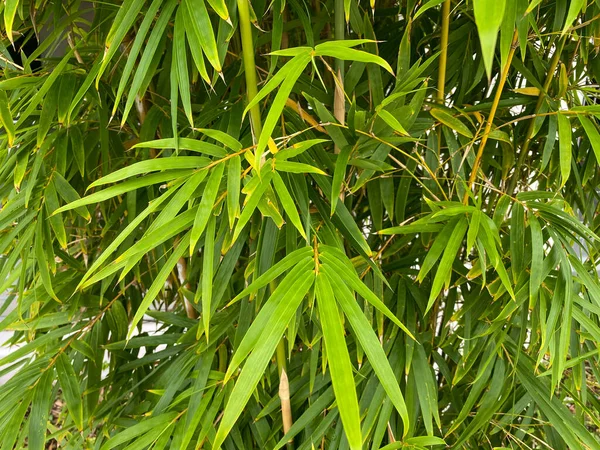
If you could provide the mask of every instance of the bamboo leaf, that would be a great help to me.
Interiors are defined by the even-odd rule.
[[[215,437],[213,447],[219,448],[239,417],[262,376],[262,372],[271,358],[281,337],[284,332],[285,328],[314,281],[314,276],[305,275],[291,286],[290,293],[286,302],[280,302],[274,310],[257,343],[240,374],[227,403],[218,429]]]
[[[344,337],[344,331],[341,323],[332,288],[326,276],[320,273],[316,278],[316,289],[317,303],[322,326],[322,330],[326,346],[333,387],[345,433],[351,449],[357,450],[362,448],[362,441],[360,421],[360,414],[350,359]]]
[[[68,358],[65,353],[61,353],[56,360],[56,369],[60,384],[67,403],[67,406],[72,417],[78,429],[83,431],[83,414],[82,399],[79,387],[79,382],[76,374]]]
[[[460,120],[443,110],[435,108],[432,108],[430,112],[432,116],[443,124],[447,126],[458,133],[468,138],[473,138],[473,135],[466,125],[463,124]]]
[[[195,33],[201,45],[202,50],[209,62],[218,73],[222,71],[217,45],[211,21],[207,10],[203,0],[196,2],[191,2],[191,0],[184,0],[182,4],[186,10],[191,20],[188,24],[192,27],[189,29],[186,23],[186,33]]]
[[[558,124],[559,147],[560,165],[560,169],[562,181],[560,185],[564,185],[570,176],[572,155],[572,134],[570,120],[565,114],[557,114]]]
[[[212,212],[221,182],[222,177],[224,170],[224,164],[221,163],[213,168],[205,186],[203,193],[196,215],[190,237],[190,255],[192,255],[195,250],[196,245],[207,225],[212,214]]]

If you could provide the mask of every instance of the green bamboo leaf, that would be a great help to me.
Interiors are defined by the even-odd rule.
[[[340,415],[349,445],[352,450],[362,450],[362,441],[359,406],[354,383],[353,370],[344,336],[344,331],[340,319],[339,311],[336,305],[333,291],[326,276],[320,272],[316,278],[316,288],[317,304],[322,326],[322,331],[324,338],[333,387]]]
[[[404,128],[400,122],[388,111],[384,109],[380,109],[377,114],[380,118],[385,121],[385,123],[393,129],[400,134],[404,136],[408,136],[408,132]]]
[[[0,91],[0,121],[7,135],[8,139],[8,143],[9,147],[13,147],[16,132],[14,122],[13,115],[10,109],[8,98],[5,91]],[[6,8],[5,10],[5,21],[6,19]]]
[[[143,419],[135,425],[129,427],[113,436],[102,445],[101,450],[110,450],[152,430],[164,430],[169,424],[175,420],[178,415],[178,412],[168,412],[157,416]],[[146,446],[152,444],[151,440]]]
[[[378,234],[386,235],[403,234],[430,233],[440,232],[444,227],[444,226],[440,224],[418,224],[414,223],[416,224],[412,224],[395,227],[388,228],[378,231]]]
[[[52,385],[53,377],[53,368],[48,368],[37,381],[34,388],[29,418],[29,426],[28,443],[27,448],[34,450],[43,450],[45,447],[49,413],[51,405],[53,389]]]
[[[94,187],[117,182],[138,175],[154,171],[185,169],[196,169],[204,167],[211,163],[210,159],[205,157],[187,156],[173,156],[175,157],[158,158],[142,161],[115,171],[97,180],[88,186],[88,190]]]
[[[511,269],[513,276],[513,281],[517,281],[520,276],[524,266],[524,250],[525,234],[524,230],[525,226],[524,209],[520,203],[515,202],[512,207],[511,220],[510,244],[511,262]]]
[[[151,214],[177,191],[176,187],[173,187],[160,197],[152,202],[128,224],[128,226],[114,239],[110,243],[106,249],[97,258],[90,267],[78,285],[77,289],[81,288],[84,284],[103,263],[112,255],[131,233]]]
[[[39,105],[45,97],[48,92],[65,69],[72,57],[75,49],[70,49],[61,60],[59,64],[55,66],[50,75],[46,79],[43,84],[29,102],[27,108],[19,114],[18,119],[15,125],[16,129],[20,128],[34,111],[36,111]]]
[[[12,44],[13,42],[13,35],[12,31],[14,20],[18,6],[19,6],[19,0],[5,0],[4,13],[4,22],[5,26],[6,34]]]
[[[301,53],[286,64],[271,81],[275,80],[278,74],[285,70],[281,77],[285,77],[281,81],[278,91],[272,103],[264,123],[256,146],[255,153],[254,167],[259,168],[263,152],[266,148],[269,140],[272,136],[275,127],[280,120],[280,117],[291,92],[298,79],[310,61],[312,56],[308,53]],[[247,105],[246,111],[250,110],[253,105],[258,104],[258,101],[270,92],[276,86],[268,82],[255,98]]]
[[[432,108],[430,112],[433,117],[443,124],[447,126],[451,129],[464,136],[468,138],[473,138],[473,135],[466,125],[463,124],[460,120],[441,109],[436,108]]]
[[[241,179],[241,159],[238,154],[230,159],[228,163],[227,182],[227,200],[229,224],[231,230],[232,229],[236,219],[240,214],[240,207],[239,203]]]
[[[570,120],[566,115],[558,113],[557,117],[558,121],[559,151],[561,179],[562,177],[561,186],[564,186],[570,175],[571,170],[572,150],[572,134]]]
[[[289,255],[258,278],[247,288],[234,299],[230,304],[242,297],[266,285],[286,270],[291,269],[286,276],[277,287],[263,306],[246,332],[243,337],[229,363],[224,379],[225,384],[258,343],[261,336],[283,298],[289,295],[293,286],[297,284],[299,280],[308,276],[312,277],[310,272],[314,265],[314,261],[310,255],[305,255],[305,250],[311,250],[308,246]]]
[[[313,166],[306,164],[296,162],[284,161],[277,161],[275,167],[276,170],[284,172],[295,173],[302,174],[313,173],[321,175],[326,175],[326,173],[319,169]]]
[[[544,242],[543,237],[542,230],[538,220],[533,214],[529,214],[529,221],[531,236],[531,255],[532,257],[530,279],[530,299],[535,299],[543,281],[542,276],[544,256],[544,250],[543,246]]]
[[[174,28],[173,45],[174,53],[172,70],[176,70],[177,74],[176,78],[184,110],[191,127],[195,126],[194,125],[192,114],[190,87],[188,68],[186,42],[185,31],[185,27],[182,8],[178,8],[176,14]]]
[[[241,213],[235,229],[232,241],[235,241],[252,216],[263,195],[269,186],[270,182],[273,177],[273,171],[267,171],[262,177],[258,183],[258,186],[246,197],[244,208]]]
[[[136,312],[134,317],[129,325],[129,330],[127,334],[127,340],[131,339],[132,335],[135,330],[138,323],[143,317],[150,306],[164,287],[165,282],[170,275],[173,269],[177,263],[184,254],[188,247],[189,237],[189,233],[181,239],[180,243],[165,263],[160,271],[153,280],[152,284],[146,293]]]
[[[96,87],[98,88],[100,79],[104,73],[113,57],[119,48],[125,36],[135,21],[142,7],[145,3],[145,0],[126,0],[119,9],[110,29],[105,42],[105,50],[101,65],[96,78]]]
[[[424,347],[421,345],[416,345],[416,351],[413,358],[412,371],[415,378],[419,401],[421,407],[425,426],[428,436],[433,436],[433,430],[432,417],[440,428],[440,420],[438,408],[437,388],[434,382],[434,376],[431,368],[428,362]]]
[[[329,142],[328,140],[324,139],[311,139],[293,144],[292,146],[282,150],[275,155],[275,160],[280,161],[288,159],[299,155],[303,153],[311,148],[316,145],[323,144]]]
[[[14,171],[13,182],[16,190],[20,190],[21,184],[27,170],[29,159],[29,151],[25,150],[18,153],[16,164]]]
[[[469,225],[469,228],[467,234],[467,248],[466,246],[467,251],[471,251],[476,241],[477,236],[479,232],[479,228],[481,220],[483,213],[479,210],[473,211]]]
[[[323,252],[318,256],[323,259],[323,262],[331,265],[333,270],[357,293],[367,300],[370,304],[387,317],[403,331],[413,339],[415,338],[406,327],[389,309],[360,279],[355,272],[351,271],[344,263],[328,252],[324,253]]]
[[[228,22],[230,22],[230,18],[228,9],[225,0],[207,0],[210,5],[219,16],[224,20]]]
[[[466,218],[462,217],[455,226],[448,240],[445,244],[444,252],[439,264],[439,266],[433,281],[426,311],[430,309],[444,286],[448,289],[451,277],[452,267],[463,241],[468,226],[468,222]]]
[[[332,181],[331,204],[331,216],[335,213],[336,206],[341,193],[342,185],[344,181],[346,170],[350,156],[354,149],[352,146],[346,146],[341,150],[336,159],[334,174]]]
[[[47,260],[46,253],[43,246],[44,235],[43,228],[43,222],[39,219],[36,228],[36,233],[34,249],[36,259],[38,266],[41,281],[44,288],[50,297],[59,302],[60,302],[53,289],[49,268],[49,264]]]
[[[313,256],[313,251],[311,247],[307,247],[305,246],[293,251],[275,264],[257,278],[247,287],[232,299],[228,306],[238,301],[242,298],[250,294],[267,285],[287,270],[303,261],[307,258],[312,260]]]
[[[80,199],[80,197],[76,190],[57,172],[54,172],[53,177],[53,183],[59,196],[66,202],[72,202],[76,201]],[[91,216],[87,208],[85,206],[74,209],[76,212],[87,221],[91,220]]]
[[[168,223],[152,232],[145,235],[138,241],[119,256],[110,264],[91,277],[84,283],[80,283],[81,289],[94,284],[113,274],[119,270],[125,268],[120,277],[120,281],[135,265],[144,254],[157,247],[164,242],[187,229],[192,225],[198,207],[194,207],[179,215],[174,218]]]
[[[211,214],[206,227],[206,235],[203,250],[203,261],[201,282],[202,302],[202,313],[204,326],[207,342],[209,341],[209,334],[212,303],[213,289],[212,290],[214,271],[214,249],[215,231],[216,219]]]
[[[415,20],[424,13],[428,10],[439,5],[445,1],[443,0],[428,0],[428,1],[422,4],[422,5],[412,17],[413,22]]]
[[[76,83],[74,74],[67,72],[61,75],[58,97],[57,110],[57,116],[59,124],[64,124],[68,126],[67,118],[69,109],[73,96]]]
[[[221,147],[202,141],[189,138],[167,138],[143,142],[136,144],[131,148],[143,148],[166,149],[190,150],[219,158],[223,158],[227,156],[227,152]]]
[[[63,351],[58,357],[56,361],[56,369],[59,381],[71,416],[79,431],[83,430],[83,416],[82,399],[79,387],[79,380],[68,357],[67,357]]]
[[[237,140],[228,134],[216,129],[198,128],[194,131],[198,131],[213,139],[214,139],[235,152],[238,152],[242,150],[242,144]]]
[[[42,111],[40,115],[38,128],[37,131],[37,146],[40,147],[46,138],[54,120],[55,120],[56,116],[59,94],[59,86],[55,86],[54,88],[49,90],[44,100],[42,107]]]
[[[136,31],[136,35],[128,55],[127,61],[120,78],[116,96],[114,102],[114,106],[111,114],[114,116],[116,112],[124,92],[134,68],[138,61],[138,56],[143,46],[146,41],[146,37],[155,19],[157,13],[163,2],[163,0],[153,0],[145,14],[144,19]]]
[[[213,442],[213,448],[219,448],[231,430],[242,412],[260,380],[263,375],[263,371],[270,360],[284,332],[287,325],[295,313],[305,295],[314,282],[314,277],[311,270],[293,284],[289,290],[286,302],[280,302],[274,310],[258,341],[240,374],[234,387],[224,410],[220,424]]]
[[[482,428],[488,425],[498,405],[498,400],[501,396],[505,381],[505,364],[503,360],[498,358],[495,365],[493,375],[489,383],[488,389],[482,397],[479,408],[475,417],[468,425],[459,437],[457,441],[458,445],[463,445],[465,441]]]
[[[293,200],[280,175],[276,172],[273,173],[273,186],[290,221],[298,230],[303,238],[307,239],[301,220]]]
[[[330,284],[335,288],[335,297],[340,305],[345,315],[348,319],[369,360],[381,383],[401,417],[404,425],[405,435],[410,428],[410,422],[405,402],[397,380],[380,343],[376,335],[368,321],[355,300],[352,294],[345,284],[341,282],[335,273],[331,274],[326,266],[322,266],[321,269],[328,279]]]
[[[578,118],[583,127],[588,138],[590,142],[598,163],[600,164],[600,135],[594,122],[587,117],[583,115],[578,115]]]
[[[584,0],[573,0],[570,4],[565,23],[562,29],[561,34],[565,34],[566,32],[571,26],[575,21],[581,10],[585,7],[587,2]]]
[[[212,212],[222,179],[225,164],[221,163],[213,168],[205,186],[201,200],[199,204],[190,237],[190,255],[193,255],[197,243],[207,225],[212,214]]]
[[[199,171],[201,172],[196,172],[188,178],[161,212],[148,228],[145,234],[148,234],[165,225],[175,217],[185,205],[189,203],[194,198],[194,194],[201,182],[207,177],[207,171]]]
[[[178,3],[178,0],[166,0],[167,3],[161,9],[161,13],[159,18],[154,24],[149,38],[144,47],[142,56],[137,64],[137,68],[128,93],[126,104],[122,112],[121,127],[125,125],[130,111],[139,95],[143,95],[144,86],[144,82],[147,78],[158,47],[162,39],[165,30]]]
[[[415,447],[420,448],[418,447],[441,445],[446,445],[446,443],[443,439],[433,436],[423,436],[419,437],[415,437],[409,438],[401,442],[397,442],[384,446],[379,450],[393,450],[405,448],[408,446]]]
[[[417,277],[417,281],[423,281],[425,277],[433,267],[442,254],[459,220],[457,217],[448,222],[436,238],[433,244],[429,249],[425,258],[422,263],[421,268]]]
[[[473,5],[475,20],[477,27],[481,45],[484,64],[489,81],[491,78],[491,72],[496,45],[498,32],[502,23],[506,4],[506,0],[474,0]]]
[[[192,57],[199,73],[203,80],[209,85],[211,85],[211,80],[207,71],[202,50],[203,47],[199,29],[194,17],[187,6],[186,2],[182,2],[181,6],[183,13],[183,20],[185,29],[185,33],[188,41]]]
[[[58,213],[59,205],[57,193],[53,181],[50,181],[47,186],[44,192],[44,201],[47,213],[48,213],[49,217],[48,219],[58,241],[62,248],[67,248],[67,238],[65,226],[61,215]]]
[[[382,58],[374,54],[350,48],[342,44],[339,44],[340,41],[332,41],[326,45],[320,44],[315,47],[315,56],[327,56],[346,61],[353,61],[365,63],[371,63],[376,64],[383,68],[388,72],[393,75],[393,71],[389,63]]]
[[[183,5],[191,19],[191,29],[186,25],[186,33],[195,33],[201,45],[202,50],[209,62],[218,73],[222,71],[217,45],[211,21],[207,10],[203,0],[195,2],[188,0],[184,0]]]
[[[121,194],[143,187],[176,179],[190,175],[193,170],[170,170],[170,171],[149,175],[131,180],[125,182],[108,188],[75,201],[57,209],[53,214],[56,214],[80,207],[101,202]]]

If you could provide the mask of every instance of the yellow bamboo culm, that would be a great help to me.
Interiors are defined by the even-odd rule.
[[[292,417],[289,382],[285,369],[282,369],[280,376],[279,391],[279,395],[281,402],[281,408],[283,427],[283,431],[284,435],[287,434],[291,427],[293,422]],[[291,443],[292,439],[288,442]]]

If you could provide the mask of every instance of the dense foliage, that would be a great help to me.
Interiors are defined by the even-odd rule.
[[[600,449],[600,282],[597,275],[599,158],[600,2],[589,0],[111,0],[102,1],[6,0],[1,3],[0,90],[0,290],[1,330],[12,332],[10,353],[0,361],[0,375],[9,380],[0,387],[0,448],[133,449],[299,449],[500,448]]]

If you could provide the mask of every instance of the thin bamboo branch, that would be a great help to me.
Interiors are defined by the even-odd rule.
[[[473,187],[481,161],[483,154],[491,129],[504,87],[515,51],[518,43],[518,32],[515,30],[511,47],[507,60],[500,77],[495,95],[480,143],[468,182],[467,189],[468,189],[463,198],[464,205],[468,202],[469,194]]]
[[[537,113],[542,105],[551,82],[554,78],[554,74],[557,68],[564,45],[568,34],[565,34],[562,38],[553,56],[546,78],[543,88],[539,95],[534,111],[534,117]],[[525,137],[514,172],[511,178],[507,193],[512,195],[519,177],[520,170],[528,153],[531,140],[535,126],[535,117],[530,122]]]

